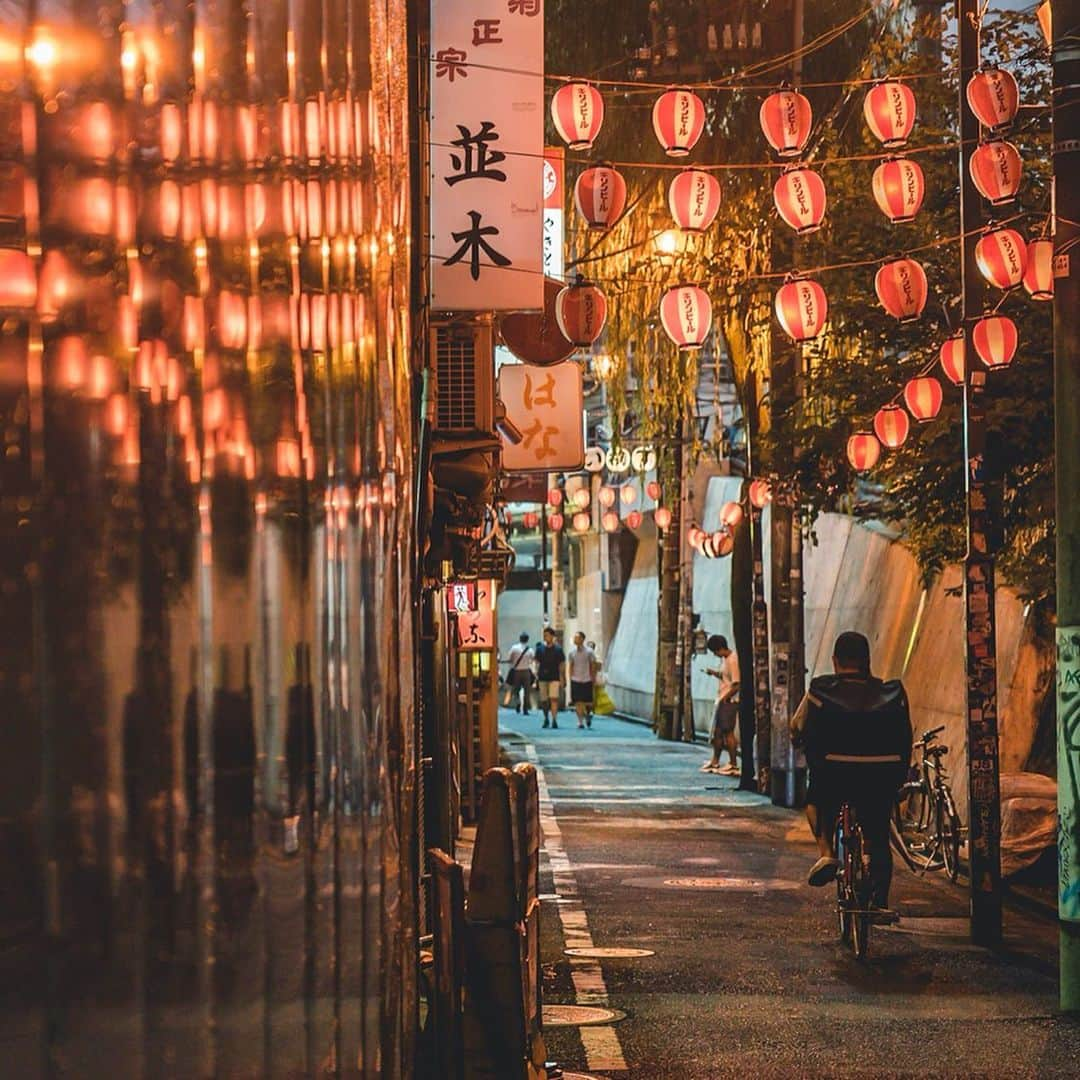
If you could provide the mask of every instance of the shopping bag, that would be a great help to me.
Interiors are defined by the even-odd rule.
[[[594,712],[598,715],[609,715],[615,712],[615,704],[604,686],[596,686],[594,692]]]

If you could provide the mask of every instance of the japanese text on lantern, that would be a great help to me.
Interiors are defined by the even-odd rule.
[[[459,649],[466,650],[492,649],[495,645],[494,608],[494,582],[485,580],[475,584],[475,610],[468,611],[456,610],[456,620],[457,644]]]
[[[431,9],[430,178],[430,290],[433,310],[540,310],[543,306],[543,0],[483,0],[467,5],[457,0],[433,0]]]
[[[504,471],[513,472],[547,471],[580,468],[584,458],[582,371],[580,365],[568,361],[545,367],[527,364],[503,366],[498,375],[498,394],[506,410],[506,417],[521,436],[514,441],[502,436],[502,463]]]

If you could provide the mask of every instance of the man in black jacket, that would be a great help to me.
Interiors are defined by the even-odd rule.
[[[839,864],[832,849],[835,818],[844,801],[853,807],[869,850],[874,905],[887,909],[892,870],[888,824],[898,789],[906,779],[911,756],[912,738],[908,701],[900,680],[883,681],[870,675],[870,646],[865,636],[851,631],[840,634],[834,645],[834,675],[816,677],[791,722],[793,741],[804,748],[810,769],[810,788],[807,795],[807,816],[821,855],[809,872],[809,884],[820,887],[835,879]]]

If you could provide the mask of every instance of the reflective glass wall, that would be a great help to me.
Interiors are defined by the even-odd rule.
[[[408,347],[408,175],[404,3],[385,0],[0,0],[0,723],[0,1071],[12,1077],[407,1075],[414,1007],[412,624],[410,593],[411,410]]]

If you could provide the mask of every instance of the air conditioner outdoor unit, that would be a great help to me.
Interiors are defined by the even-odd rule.
[[[490,321],[471,320],[432,324],[430,331],[430,361],[435,373],[435,433],[441,437],[466,437],[493,433],[495,420],[494,395],[494,349],[493,328]]]

